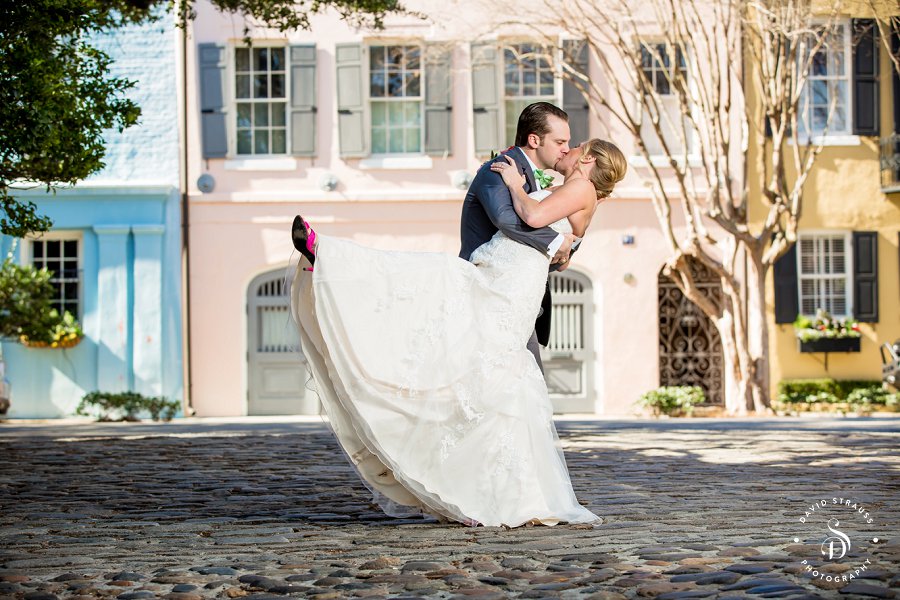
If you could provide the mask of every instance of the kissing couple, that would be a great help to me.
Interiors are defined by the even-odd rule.
[[[437,253],[380,251],[346,240],[319,234],[299,215],[292,226],[292,241],[302,255],[291,286],[291,309],[322,405],[339,444],[385,514],[395,516],[428,515],[469,525],[518,527],[525,524],[600,523],[602,519],[577,502],[552,417],[552,405],[542,373],[538,344],[549,338],[549,271],[566,269],[571,251],[581,242],[597,208],[625,175],[627,163],[621,151],[612,143],[596,138],[571,148],[567,113],[552,104],[540,102],[527,106],[519,116],[515,145],[479,168],[462,205],[460,256]],[[543,169],[552,169],[565,177],[564,184],[542,189]]]

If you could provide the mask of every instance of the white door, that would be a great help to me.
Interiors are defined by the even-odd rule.
[[[248,415],[261,415],[319,414],[319,405],[316,394],[306,388],[314,388],[301,351],[298,332],[290,314],[284,268],[260,275],[252,281],[248,289]]]
[[[593,378],[594,346],[592,287],[588,277],[570,268],[562,273],[552,273],[550,277],[551,292],[553,303],[551,318],[550,340],[547,347],[541,349],[545,377],[555,413],[594,412],[594,383]]]

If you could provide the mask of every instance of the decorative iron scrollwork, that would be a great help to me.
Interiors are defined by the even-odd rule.
[[[660,273],[658,281],[659,329],[659,354],[660,384],[664,386],[686,385],[699,386],[705,391],[708,404],[719,405],[724,404],[722,345],[718,331],[708,317],[692,302],[686,298],[671,279]],[[696,260],[692,260],[690,265],[692,277],[702,294],[717,304],[721,302],[721,286],[716,275]]]

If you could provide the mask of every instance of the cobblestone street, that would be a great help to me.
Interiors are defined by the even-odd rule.
[[[279,420],[218,422],[194,420],[168,424],[0,424],[0,597],[33,600],[68,598],[170,599],[315,597],[319,600],[357,597],[520,598],[900,598],[900,418],[784,418],[735,420],[563,420],[557,423],[578,498],[606,521],[600,526],[525,527],[511,530],[388,518],[370,504],[368,494],[338,450],[328,428],[320,422]]]

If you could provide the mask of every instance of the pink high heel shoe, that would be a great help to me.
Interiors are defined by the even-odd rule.
[[[293,246],[309,261],[312,266],[315,262],[315,255],[316,233],[300,215],[296,215],[294,219],[291,231]],[[312,272],[313,268],[305,269]]]

